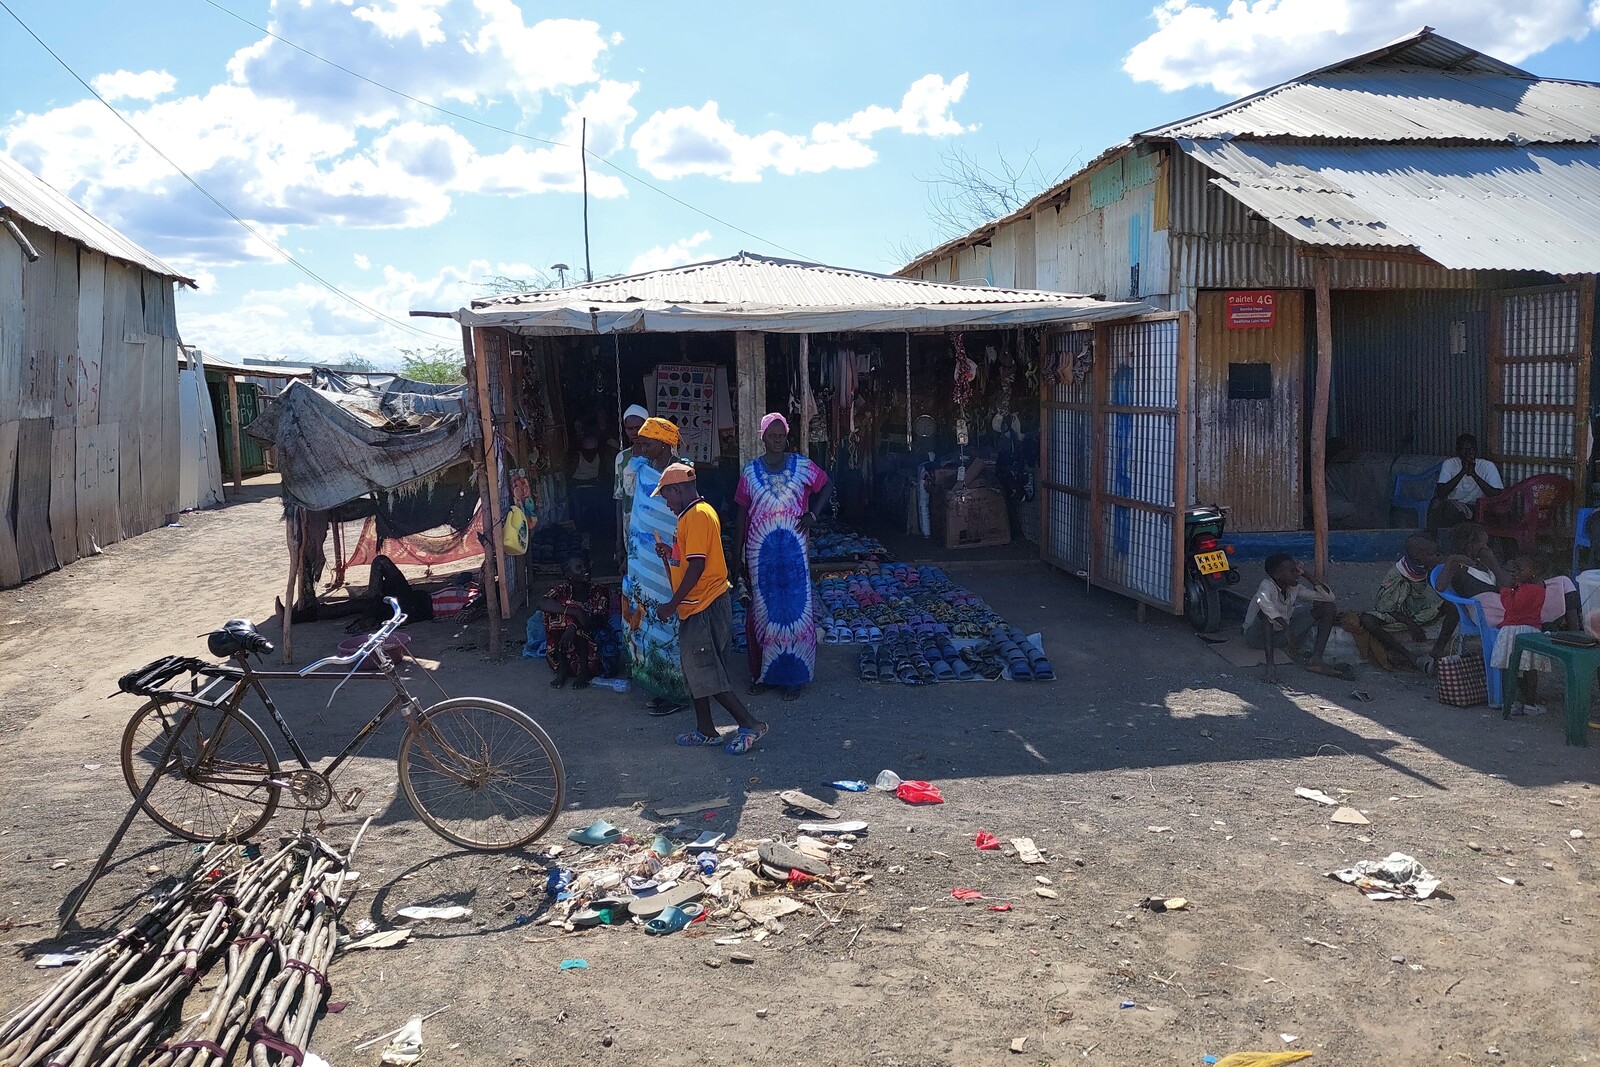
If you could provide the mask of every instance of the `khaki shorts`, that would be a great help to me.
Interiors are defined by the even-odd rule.
[[[731,594],[725,591],[701,611],[680,620],[679,639],[683,674],[690,697],[705,698],[731,691],[733,687],[730,665],[732,658],[732,627]]]

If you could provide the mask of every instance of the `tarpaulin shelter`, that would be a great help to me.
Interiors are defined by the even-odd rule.
[[[290,553],[289,595],[291,606],[309,568],[320,572],[322,539],[330,523],[372,517],[382,536],[402,538],[444,525],[465,532],[473,517],[476,492],[472,487],[471,446],[476,439],[466,412],[466,386],[423,383],[390,374],[342,374],[318,370],[310,382],[292,381],[245,432],[277,449]],[[285,620],[283,645],[286,662],[291,658],[290,619]],[[342,540],[335,535],[336,567],[344,567]]]

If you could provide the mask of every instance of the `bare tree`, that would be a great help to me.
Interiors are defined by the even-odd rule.
[[[956,238],[1013,212],[1041,193],[1058,183],[1066,175],[1066,167],[1049,173],[1038,162],[1036,148],[1016,163],[1002,152],[997,152],[991,164],[982,163],[969,150],[954,146],[943,154],[939,170],[929,176],[917,176],[927,190],[928,215],[934,235],[933,244]],[[909,237],[891,245],[890,252],[903,262],[910,262],[926,250]]]

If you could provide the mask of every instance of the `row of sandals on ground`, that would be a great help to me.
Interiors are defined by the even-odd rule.
[[[740,579],[750,598],[745,614],[750,694],[777,687],[790,700],[813,678],[817,639],[808,556],[808,532],[830,502],[833,487],[826,473],[807,457],[789,450],[789,426],[782,414],[768,413],[759,424],[764,453],[744,467],[734,496],[739,515],[731,562],[724,551],[720,516],[699,494],[694,465],[678,461],[679,428],[636,405],[624,412],[623,427],[630,445],[617,456],[616,492],[622,504],[625,569],[621,592],[621,661],[633,682],[651,694],[651,713],[668,714],[693,703],[697,725],[675,739],[680,746],[722,746],[729,754],[745,754],[765,735],[767,724],[756,719],[737,692],[733,623],[734,579]],[[584,685],[613,665],[603,662],[612,613],[610,592],[590,581],[589,560],[576,556],[565,561],[566,577],[540,600],[553,686]],[[734,717],[736,730],[725,738],[712,720],[713,701]]]
[[[1244,638],[1251,647],[1265,650],[1267,677],[1276,676],[1275,651],[1280,650],[1313,672],[1346,675],[1350,668],[1325,661],[1324,654],[1335,625],[1350,632],[1362,657],[1387,670],[1412,669],[1433,672],[1451,646],[1459,621],[1459,612],[1440,595],[1440,590],[1480,603],[1486,625],[1499,631],[1492,648],[1482,649],[1489,668],[1509,669],[1517,636],[1546,629],[1572,631],[1580,629],[1581,602],[1573,579],[1563,573],[1548,577],[1533,556],[1520,555],[1501,562],[1484,527],[1468,520],[1477,500],[1504,487],[1496,465],[1478,455],[1476,439],[1464,433],[1457,441],[1457,454],[1443,464],[1429,515],[1430,530],[1407,538],[1402,556],[1384,578],[1371,611],[1340,611],[1331,588],[1311,577],[1290,554],[1273,555],[1265,561],[1266,576],[1247,607]],[[1545,657],[1525,652],[1516,669],[1523,672],[1513,715],[1538,714],[1536,669],[1549,668]],[[1428,630],[1438,628],[1429,648]]]

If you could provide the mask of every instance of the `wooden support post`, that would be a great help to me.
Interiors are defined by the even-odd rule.
[[[759,423],[765,412],[767,390],[766,377],[765,336],[761,332],[741,331],[735,334],[736,354],[735,374],[737,379],[739,456],[741,466],[760,456],[763,450],[759,433]]]
[[[232,374],[226,375],[231,425],[230,444],[232,465],[233,483],[236,496],[242,487],[241,432],[238,397],[237,376]]]
[[[1326,473],[1326,446],[1331,385],[1332,362],[1334,357],[1331,317],[1330,259],[1318,256],[1313,262],[1317,349],[1317,366],[1311,428],[1311,459],[1310,472],[1315,551],[1314,572],[1318,581],[1325,581],[1328,562],[1328,519]]]
[[[486,352],[489,331],[475,327],[471,332],[469,358],[473,375],[482,441],[483,463],[483,481],[480,489],[484,505],[486,524],[485,534],[490,544],[486,546],[484,568],[486,585],[484,591],[491,604],[489,612],[491,657],[498,662],[503,652],[500,634],[502,619],[509,617],[509,596],[504,579],[505,559],[502,537],[503,521],[500,505],[499,477],[492,412],[490,401]]]

